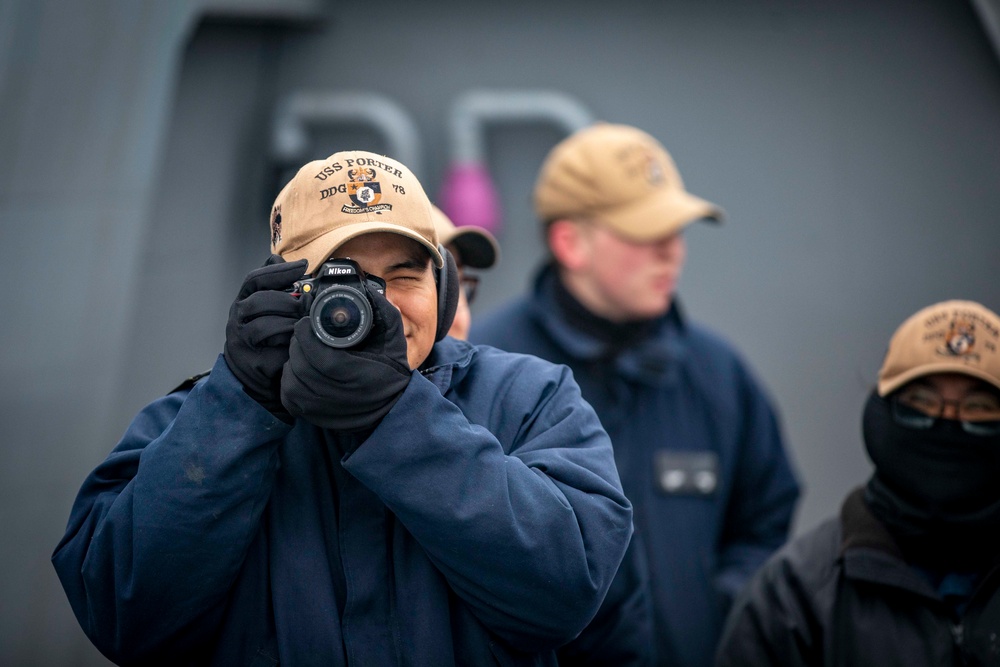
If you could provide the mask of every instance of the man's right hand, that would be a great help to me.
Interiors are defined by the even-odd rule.
[[[289,344],[296,322],[305,316],[298,298],[286,290],[303,277],[308,262],[304,259],[287,263],[278,255],[271,255],[262,267],[254,270],[247,275],[231,308],[226,328],[225,359],[230,370],[242,384],[246,393],[275,415],[287,418],[287,413],[281,404],[280,389],[282,368],[289,356]]]

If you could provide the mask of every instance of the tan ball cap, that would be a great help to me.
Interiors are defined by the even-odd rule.
[[[430,202],[418,180],[403,164],[383,156],[363,151],[337,152],[326,159],[309,162],[302,167],[276,198],[270,215],[271,251],[289,261],[308,259],[308,272],[312,273],[345,242],[360,235],[376,232],[396,233],[412,239],[426,247],[437,267],[444,265],[438,249],[438,237],[431,218]]]
[[[970,301],[953,300],[935,304],[921,310],[909,318],[899,327],[891,338],[886,356],[878,376],[878,394],[885,396],[918,377],[939,373],[960,373],[980,379],[1000,389],[1000,317],[980,304]]]
[[[565,218],[586,218],[604,224],[622,236],[638,242],[652,241],[673,234],[691,222],[701,219],[722,220],[724,213],[718,206],[686,192],[680,175],[671,157],[658,141],[646,133],[630,126],[599,123],[575,133],[555,146],[542,165],[535,187],[534,200],[536,213],[542,222]]]

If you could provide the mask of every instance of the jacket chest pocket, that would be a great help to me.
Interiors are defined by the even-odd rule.
[[[718,471],[719,465],[718,456],[715,452],[699,451],[671,451],[661,450],[654,453],[655,486],[662,493],[673,496],[712,496],[718,487]]]

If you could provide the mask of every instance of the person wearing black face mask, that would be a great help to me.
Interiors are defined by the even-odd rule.
[[[865,665],[1000,665],[1000,316],[975,302],[949,301],[931,305],[908,318],[893,335],[876,384],[865,405],[862,420],[865,447],[876,469],[867,483],[847,495],[839,515],[789,543],[770,559],[749,584],[731,609],[716,659],[717,667],[772,665],[830,666]]]

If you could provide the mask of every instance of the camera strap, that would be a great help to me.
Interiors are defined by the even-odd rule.
[[[174,393],[180,391],[190,390],[199,380],[209,375],[211,371],[210,369],[189,377],[177,386],[171,390],[168,394]]]

